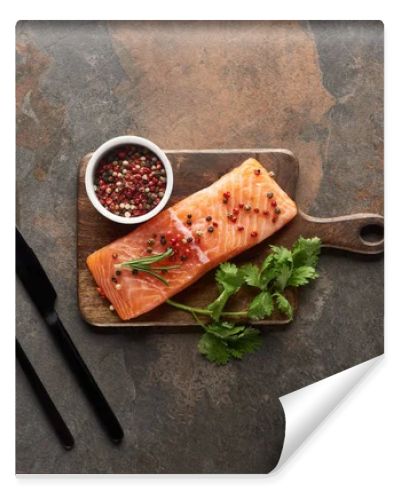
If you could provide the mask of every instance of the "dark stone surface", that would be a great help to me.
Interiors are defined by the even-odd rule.
[[[261,351],[240,362],[219,368],[208,363],[195,351],[199,332],[120,331],[91,329],[80,319],[76,294],[76,255],[75,250],[77,165],[81,156],[112,136],[129,133],[147,136],[165,148],[284,147],[292,150],[300,159],[299,205],[313,214],[324,216],[358,212],[383,212],[383,26],[377,22],[247,23],[158,23],[21,22],[17,28],[17,223],[46,269],[58,293],[58,312],[120,419],[127,435],[121,447],[109,443],[21,285],[17,284],[17,334],[76,438],[76,448],[70,452],[63,451],[51,432],[22,373],[17,366],[17,473],[243,472],[268,472],[279,458],[284,432],[284,418],[277,397],[383,353],[383,260],[328,251],[321,258],[319,281],[301,292],[299,313],[293,324],[283,329],[267,329]]]

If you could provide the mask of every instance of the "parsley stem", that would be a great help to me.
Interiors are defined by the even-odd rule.
[[[223,311],[221,314],[222,316],[231,317],[246,317],[248,316],[248,312],[247,310],[245,311],[239,311],[227,312]]]
[[[188,306],[184,304],[176,302],[170,299],[169,298],[166,302],[170,305],[178,309],[192,313],[197,313],[197,314],[210,316],[212,312],[206,309],[199,308]]]
[[[188,312],[207,316],[211,316],[212,312],[210,310],[201,308],[193,307],[180,303],[174,301],[169,298],[166,302],[170,305],[178,309]],[[222,312],[222,315],[228,317],[247,317],[248,311],[236,311],[234,312]]]

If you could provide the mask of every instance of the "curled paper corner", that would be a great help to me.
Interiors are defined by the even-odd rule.
[[[299,449],[302,444],[348,394],[375,365],[383,359],[383,355],[377,357],[343,371],[279,398],[284,411],[286,425],[284,443],[279,461],[272,473],[277,473],[293,454]]]

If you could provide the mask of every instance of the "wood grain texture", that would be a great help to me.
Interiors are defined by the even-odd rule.
[[[131,231],[134,228],[111,222],[100,215],[92,206],[86,194],[84,179],[85,169],[91,154],[87,154],[80,162],[78,184],[78,211],[77,246],[78,268],[78,291],[80,311],[87,322],[96,326],[181,326],[194,324],[191,315],[165,304],[131,321],[123,321],[108,309],[108,302],[98,296],[95,283],[86,265],[86,259],[92,252]],[[174,189],[168,207],[192,193],[206,187],[249,157],[255,157],[269,170],[275,172],[277,182],[291,197],[295,199],[298,176],[298,161],[289,150],[253,149],[249,150],[182,150],[166,152],[174,169]],[[298,216],[270,239],[270,243],[290,246],[299,236],[320,236],[324,246],[340,248],[350,251],[369,254],[379,253],[383,251],[383,239],[373,244],[362,239],[360,235],[361,229],[368,225],[383,226],[383,217],[378,215],[360,214],[326,219],[311,217],[300,210]],[[193,285],[176,296],[176,300],[198,307],[205,306],[217,293],[213,270]],[[265,241],[240,255],[234,261],[240,263],[249,261],[260,262],[266,254],[267,246]],[[244,289],[231,300],[232,310],[240,310],[250,301],[254,293],[251,289]],[[275,312],[273,317],[256,323],[267,325],[288,323],[287,318]],[[297,294],[295,290],[289,290],[288,297],[294,309],[297,310]]]

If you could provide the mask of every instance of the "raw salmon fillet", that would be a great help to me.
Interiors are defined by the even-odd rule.
[[[87,264],[97,284],[123,320],[134,318],[151,310],[193,283],[210,270],[224,261],[228,260],[272,235],[297,215],[296,204],[279,186],[262,165],[254,159],[250,158],[208,187],[193,194],[162,212],[127,235],[91,254],[87,259]],[[181,264],[178,269],[170,270],[165,276],[170,286],[143,272],[133,275],[130,269],[122,268],[115,284],[115,264],[147,255],[148,240],[153,238],[156,242],[153,247],[153,254],[163,253],[168,247],[168,238],[177,237],[184,240],[180,248],[190,247],[190,255],[187,260],[181,261],[178,250],[173,264]],[[167,236],[167,244],[161,245],[160,236]],[[192,214],[191,225],[187,224],[187,214]],[[225,192],[230,194],[226,204],[223,200]],[[156,265],[171,265],[170,259]],[[186,243],[187,238],[193,238],[192,242]],[[268,198],[267,193],[273,193],[272,197]],[[213,221],[205,220],[211,216]],[[213,226],[213,232],[207,231]]]

